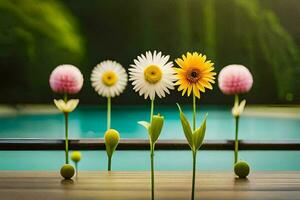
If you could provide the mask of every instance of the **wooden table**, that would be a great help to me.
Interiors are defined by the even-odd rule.
[[[80,172],[78,179],[73,181],[63,181],[57,172],[36,172],[32,171],[20,172],[11,171],[5,172],[0,172],[0,200],[59,200],[63,199],[82,200],[114,200],[118,199],[131,200],[139,200],[150,199],[150,185],[149,172],[113,172],[109,173],[105,172]],[[250,177],[244,180],[236,179],[231,172],[202,172],[197,172],[196,187],[196,199],[203,200],[247,200],[258,200],[262,199],[273,200],[300,200],[300,172],[288,172],[284,171],[274,172],[258,172],[252,173]],[[184,172],[156,171],[156,200],[190,200],[191,178],[191,172]]]

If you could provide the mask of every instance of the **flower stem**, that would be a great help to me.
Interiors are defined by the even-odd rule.
[[[192,183],[192,189],[191,200],[194,200],[195,196],[195,183],[196,167],[196,159],[197,151],[192,151],[193,157],[193,168]]]
[[[193,93],[193,131],[195,131],[196,127],[196,97]]]
[[[108,171],[111,171],[111,163],[112,157],[110,156],[108,156]]]
[[[65,93],[63,98],[66,103],[68,101],[68,97],[67,93]]]
[[[68,112],[64,113],[65,119],[65,163],[67,164],[69,163],[68,152],[68,113],[66,113]]]
[[[151,104],[150,115],[150,124],[152,121],[152,119],[154,111],[154,100],[155,99],[151,100]]]
[[[107,97],[107,130],[110,129],[111,125],[111,97]]]
[[[239,98],[238,94],[235,94],[234,103],[234,105],[238,106],[239,104]]]
[[[75,168],[76,176],[76,180],[78,177],[78,164],[79,163],[75,162]]]
[[[151,154],[150,152],[151,164],[151,199],[154,200],[154,152],[155,144],[150,143],[152,144],[150,144],[150,148]]]
[[[154,151],[155,143],[152,143],[151,139],[149,137],[150,141],[150,152],[151,168],[151,199],[154,200]],[[155,99],[151,100],[150,117],[150,124],[152,123],[152,119],[154,111],[154,100]]]
[[[68,113],[66,112],[64,113],[65,121],[65,163],[68,164],[69,162],[68,153],[69,155],[68,150]],[[63,98],[66,103],[68,101],[68,97],[67,93],[65,93]]]
[[[238,138],[238,134],[239,120],[239,116],[236,116],[235,119],[235,142],[234,157],[234,164],[236,164],[238,160],[238,146],[239,142]],[[234,104],[236,105],[237,104],[238,106],[239,102],[239,98],[237,94],[235,96],[235,100]]]
[[[108,131],[111,127],[111,97],[107,97],[107,129]],[[111,164],[112,156],[108,156],[108,171],[111,171]]]
[[[193,158],[193,167],[192,184],[192,189],[191,200],[194,200],[195,196],[195,180],[196,176],[195,178],[196,170],[196,160],[197,150],[192,150]],[[196,129],[196,97],[193,93],[193,131],[197,130]]]
[[[238,159],[238,143],[239,145],[238,134],[239,120],[239,116],[235,117],[235,143],[234,158],[234,164],[237,163]]]

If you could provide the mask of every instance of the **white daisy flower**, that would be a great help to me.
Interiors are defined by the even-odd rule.
[[[139,92],[140,96],[144,95],[145,100],[149,97],[153,101],[156,95],[161,98],[164,97],[166,93],[170,94],[169,90],[174,89],[174,82],[177,78],[174,76],[173,63],[172,61],[168,62],[170,55],[165,56],[160,52],[153,51],[153,55],[150,51],[146,51],[146,55],[141,55],[134,59],[134,64],[130,65],[131,67],[129,70],[130,81],[134,81],[132,83],[134,91]]]
[[[127,74],[125,69],[118,63],[114,61],[107,60],[107,61],[100,62],[102,63],[96,65],[91,74],[91,81],[92,85],[97,93],[102,96],[105,97],[114,97],[120,95],[124,90],[127,84]]]

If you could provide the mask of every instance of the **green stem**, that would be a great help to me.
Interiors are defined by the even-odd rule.
[[[68,101],[68,97],[67,93],[65,93],[63,98],[66,103]]]
[[[112,157],[110,156],[108,156],[108,171],[111,171],[111,163]]]
[[[78,164],[79,163],[75,162],[75,168],[76,176],[76,180],[78,177]]]
[[[239,102],[239,98],[238,94],[235,94],[234,104],[236,105],[237,104],[238,106]]]
[[[234,164],[237,163],[238,159],[238,146],[239,142],[238,137],[238,131],[239,121],[239,117],[237,117],[239,116],[235,117],[235,143],[234,158]]]
[[[193,158],[193,167],[192,184],[192,189],[191,200],[194,200],[195,196],[195,180],[196,176],[195,178],[196,170],[196,160],[197,150],[192,150]],[[196,97],[193,93],[193,131],[197,130],[196,129]]]
[[[151,154],[150,152],[151,164],[151,199],[154,200],[154,152],[155,144],[152,144],[151,142],[150,146],[150,150]]]
[[[107,129],[108,131],[111,127],[111,97],[107,97]],[[111,171],[111,166],[112,156],[108,156],[108,171]]]
[[[69,162],[68,153],[69,155],[68,150],[68,113],[64,113],[65,119],[65,163],[68,164]]]
[[[195,180],[196,176],[195,178],[196,172],[196,159],[197,151],[192,151],[193,157],[193,168],[192,183],[192,191],[191,200],[194,200],[195,196]]]
[[[108,97],[107,100],[107,130],[110,129],[111,125],[111,97]]]
[[[150,124],[152,121],[152,119],[154,111],[154,100],[155,99],[151,100],[151,104],[150,115]]]
[[[196,129],[196,97],[193,93],[193,131],[197,130]]]
[[[151,138],[149,138],[150,140],[150,152],[151,168],[151,199],[154,200],[154,153],[155,143],[153,144],[151,140]],[[152,123],[152,119],[154,111],[154,99],[152,100],[151,101],[150,118],[150,124]]]
[[[238,160],[238,145],[239,143],[238,138],[238,134],[239,120],[239,116],[236,116],[235,119],[235,141],[234,156],[234,164],[236,164]],[[236,94],[235,96],[234,105],[237,106],[239,105],[239,96]]]

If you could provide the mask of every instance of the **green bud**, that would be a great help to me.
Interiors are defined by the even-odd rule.
[[[111,157],[116,149],[120,139],[119,132],[117,130],[113,129],[108,129],[110,130],[107,130],[104,136],[105,140],[106,149],[107,153],[108,156]]]
[[[234,166],[234,171],[236,175],[240,178],[245,178],[249,175],[250,171],[250,167],[247,162],[243,161],[241,161],[237,162]]]
[[[73,166],[69,164],[64,164],[60,170],[60,172],[61,176],[65,179],[70,179],[74,176],[75,172],[75,170]]]
[[[239,117],[243,112],[246,104],[246,100],[244,100],[240,102],[240,105],[239,103],[235,103],[233,108],[232,109],[232,115],[235,117]]]
[[[206,114],[204,119],[200,127],[201,128],[196,129],[194,133],[193,134],[193,139],[194,147],[196,151],[200,148],[203,142],[206,130],[206,124],[207,114]]]
[[[81,153],[78,151],[73,151],[71,155],[71,160],[76,163],[78,163],[81,159]]]
[[[159,115],[154,115],[152,116],[152,120],[148,130],[151,140],[152,143],[155,143],[158,139],[160,135],[163,125],[164,121],[164,117],[158,114]]]

